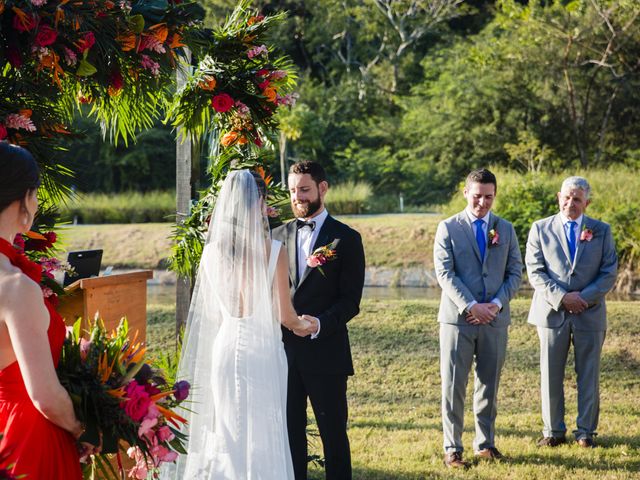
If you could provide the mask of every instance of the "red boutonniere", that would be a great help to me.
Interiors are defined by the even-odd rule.
[[[493,229],[489,230],[488,235],[489,241],[491,246],[494,246],[499,244],[499,238],[500,238],[499,234],[496,229]]]
[[[589,242],[591,241],[593,237],[593,233],[592,229],[586,227],[584,224],[580,235],[580,241],[584,241]]]
[[[313,268],[317,268],[323,276],[325,275],[321,267],[327,263],[336,259],[337,257],[337,253],[335,249],[340,239],[336,239],[331,243],[327,245],[320,247],[313,251],[313,253],[307,257],[306,262],[308,267]]]

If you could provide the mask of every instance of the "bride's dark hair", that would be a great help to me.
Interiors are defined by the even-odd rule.
[[[31,153],[21,147],[4,142],[0,142],[0,182],[0,212],[4,211],[7,207],[17,200],[23,200],[26,194],[38,188],[40,184],[40,177],[38,165]]]

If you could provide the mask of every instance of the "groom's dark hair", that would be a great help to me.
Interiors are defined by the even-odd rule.
[[[495,176],[492,172],[485,168],[482,168],[471,171],[468,175],[465,181],[465,187],[472,183],[493,184],[497,193],[497,181]]]
[[[312,161],[303,161],[292,164],[289,170],[289,174],[309,174],[312,178],[316,184],[318,184],[323,181],[327,181],[326,173],[323,167],[319,163]]]

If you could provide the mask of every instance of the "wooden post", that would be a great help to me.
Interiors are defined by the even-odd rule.
[[[192,142],[182,127],[177,127],[176,148],[176,222],[179,226],[188,218],[190,211],[191,197],[192,149]],[[176,335],[178,334],[182,325],[186,324],[190,302],[190,282],[188,278],[184,279],[178,278],[176,286]],[[185,84],[186,78],[185,72],[179,67],[176,72],[177,88],[179,89]],[[189,68],[191,61],[191,54],[187,49],[186,56],[185,68]]]

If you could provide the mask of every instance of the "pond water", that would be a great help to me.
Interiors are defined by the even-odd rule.
[[[430,299],[439,300],[441,292],[439,288],[394,287],[365,287],[363,293],[363,298],[372,299],[396,299],[403,300]],[[175,285],[149,284],[147,299],[149,304],[171,305],[175,304],[175,295],[176,289]],[[608,294],[608,300],[623,300],[628,301],[633,300],[640,301],[640,295],[635,295]],[[518,293],[517,298],[531,298],[532,294],[532,290],[526,289],[521,289]]]

